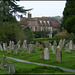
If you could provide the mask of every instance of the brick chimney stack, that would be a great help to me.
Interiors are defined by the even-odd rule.
[[[28,13],[28,18],[31,18],[31,13]]]

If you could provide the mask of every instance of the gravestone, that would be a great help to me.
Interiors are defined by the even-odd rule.
[[[21,44],[20,39],[17,44],[18,48],[19,50],[20,48],[20,42]]]
[[[6,45],[8,44],[4,43],[3,44],[3,48],[5,52],[6,50]]]
[[[9,74],[11,74],[11,75],[15,73],[15,69],[13,63],[12,62],[8,62],[7,64],[9,69]]]
[[[72,50],[73,48],[73,44],[72,40],[70,40],[69,45],[69,49]]]
[[[7,70],[7,66],[5,64],[5,56],[3,54],[1,57],[1,69],[6,70]]]
[[[39,47],[39,49],[44,50],[43,44],[40,44]]]
[[[52,45],[50,42],[49,45],[50,49]]]
[[[47,47],[49,50],[49,41],[45,41],[44,44],[45,42],[45,49]]]
[[[36,50],[34,48],[33,44],[29,44],[29,49],[28,47],[30,54],[32,52],[36,52]]]
[[[14,49],[14,41],[11,42],[12,46],[11,49]]]
[[[63,44],[62,38],[59,42],[60,51],[63,47],[62,43]]]
[[[54,44],[53,47],[52,53],[56,55],[56,46]]]
[[[10,40],[9,45],[9,53],[13,53],[12,52],[11,48],[12,50],[12,44]]]
[[[65,48],[65,52],[67,53],[71,53],[71,50],[69,48]]]
[[[39,48],[40,42],[39,44],[37,40],[36,44],[36,48]]]
[[[2,45],[0,43],[0,50],[3,51]]]
[[[56,46],[57,46],[57,44],[55,40],[54,39],[53,45]]]
[[[48,48],[45,48],[44,51],[44,60],[49,60],[49,52]]]
[[[27,48],[23,49],[23,50],[20,54],[20,56],[23,54],[26,49]]]
[[[41,53],[40,55],[40,59],[44,59],[44,53]]]
[[[23,43],[23,47],[24,49],[27,48],[27,40],[24,40]]]
[[[64,38],[63,41],[63,49],[65,46],[66,40]]]
[[[62,53],[60,49],[58,48],[56,51],[56,62],[57,62],[61,63],[62,61]]]

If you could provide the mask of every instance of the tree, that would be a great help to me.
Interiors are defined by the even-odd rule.
[[[74,0],[70,1],[72,0],[67,0],[66,5],[65,9],[64,7],[63,16],[63,26],[69,33],[73,32],[74,34],[75,30],[74,32],[75,21],[74,23],[75,19],[75,1]]]
[[[26,11],[28,11],[32,9],[25,10],[24,7],[19,7],[21,6],[17,5],[15,0],[0,0],[0,15],[3,15],[3,22],[5,22],[9,21],[14,20],[15,15],[16,16],[20,17],[18,16],[21,16],[16,13],[18,12],[24,14],[26,14]],[[14,17],[12,16],[13,14],[14,16]]]
[[[25,37],[28,42],[28,43],[32,41],[33,39],[33,34],[30,28],[28,26],[24,29],[25,35],[27,37]]]

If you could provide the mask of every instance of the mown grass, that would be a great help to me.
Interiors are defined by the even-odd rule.
[[[25,63],[16,61],[9,59],[6,58],[5,61],[5,63],[9,62],[13,62],[14,64],[14,65],[16,72],[15,74],[75,74],[73,73],[64,71],[58,68],[49,67],[36,65],[34,64]],[[7,71],[1,70],[0,68],[0,74],[8,74],[9,72],[8,68]]]
[[[60,66],[65,68],[74,69],[75,69],[75,57],[74,59],[75,55],[75,50],[72,50],[71,53],[65,53],[65,49],[62,50],[62,63],[57,63],[55,60],[55,55],[53,54],[52,53],[50,48],[49,51],[50,60],[46,60],[40,59],[40,53],[44,52],[43,51],[38,49],[39,48],[34,48],[36,49],[36,53],[31,53],[30,56],[26,56],[26,53],[27,51],[24,52],[22,56],[20,56],[20,54],[22,50],[23,49],[19,50],[19,51],[17,55],[13,54],[14,53],[11,54],[7,53],[4,51],[0,51],[0,55],[4,55],[15,58],[26,60],[34,62],[42,63],[52,65]],[[14,50],[13,49],[13,51],[14,51]]]

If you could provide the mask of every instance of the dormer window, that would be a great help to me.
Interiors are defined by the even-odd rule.
[[[46,24],[46,21],[43,22]]]
[[[51,24],[49,23],[51,22],[47,21],[48,24]]]
[[[40,20],[41,25],[42,23],[42,21]]]

